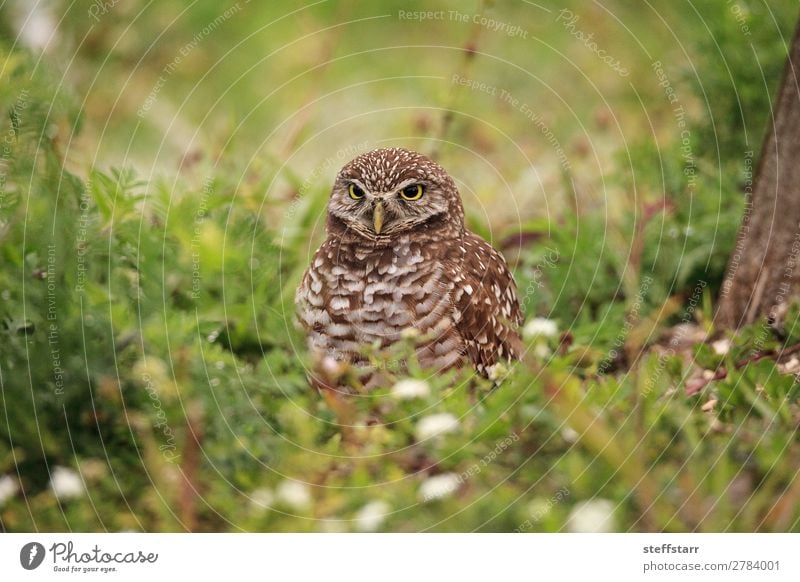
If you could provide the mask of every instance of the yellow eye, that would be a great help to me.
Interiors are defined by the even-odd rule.
[[[423,193],[423,186],[419,184],[408,186],[402,189],[400,193],[402,198],[406,200],[412,201],[420,199]]]
[[[356,185],[351,183],[349,186],[349,195],[351,199],[356,200],[360,199],[364,197],[364,192],[361,188]]]

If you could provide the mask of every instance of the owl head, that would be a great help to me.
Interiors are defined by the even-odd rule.
[[[459,193],[453,180],[441,166],[422,154],[401,148],[376,149],[359,156],[344,166],[336,177],[328,207],[328,230],[346,239],[365,239],[376,243],[389,242],[400,235],[410,234],[441,239],[455,238],[464,231],[464,215]]]

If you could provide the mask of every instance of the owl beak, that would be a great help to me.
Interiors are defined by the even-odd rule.
[[[374,230],[376,234],[380,235],[384,222],[384,209],[382,201],[377,201],[376,205],[373,212],[373,220]]]

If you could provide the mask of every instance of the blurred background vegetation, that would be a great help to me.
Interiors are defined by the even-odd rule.
[[[315,2],[19,1],[0,7],[0,387],[0,527],[6,531],[364,531],[797,531],[800,527],[798,362],[760,356],[800,341],[798,330],[747,329],[734,338],[719,337],[709,320],[731,250],[798,10],[796,1],[726,0],[649,4],[620,0],[595,3]],[[343,163],[364,150],[398,145],[434,154],[459,182],[471,227],[502,249],[515,271],[527,319],[528,355],[497,390],[465,373],[456,380],[415,373],[417,384],[400,384],[354,400],[346,412],[331,406],[308,388],[303,340],[294,327],[292,298],[300,275],[323,235],[325,204],[332,177]],[[441,17],[421,20],[414,11],[441,11]],[[343,415],[356,426],[342,431]]]

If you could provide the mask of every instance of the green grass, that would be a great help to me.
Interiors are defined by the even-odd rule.
[[[509,37],[469,24],[407,21],[396,17],[409,3],[319,4],[271,24],[296,4],[244,5],[220,22],[166,76],[147,111],[137,115],[168,65],[222,10],[213,3],[163,3],[144,9],[122,2],[96,23],[81,6],[66,13],[57,41],[70,49],[37,57],[15,43],[13,18],[0,19],[0,103],[4,112],[0,217],[0,471],[20,487],[0,507],[3,530],[286,531],[352,531],[365,504],[380,500],[384,531],[562,531],[572,528],[569,515],[583,500],[610,500],[618,531],[797,531],[800,527],[800,404],[796,379],[773,357],[752,356],[798,343],[796,308],[778,333],[756,326],[739,333],[726,356],[694,337],[713,330],[713,306],[742,212],[748,150],[758,150],[785,50],[796,8],[782,1],[773,16],[756,0],[743,2],[752,36],[745,38],[728,4],[665,6],[659,14],[620,0],[589,8],[572,2],[579,26],[631,71],[627,78],[612,72],[550,12],[498,2],[480,9],[496,20],[522,24],[528,38]],[[445,378],[414,372],[431,387],[429,396],[399,401],[386,388],[342,403],[324,399],[308,388],[304,340],[293,324],[293,290],[322,235],[325,203],[333,172],[356,152],[385,144],[440,151],[440,160],[459,181],[471,227],[503,249],[514,269],[527,318],[552,318],[569,337],[528,339],[528,353],[497,390],[469,373]],[[687,114],[693,161],[682,158],[680,128],[651,62],[659,59]],[[47,484],[56,465],[79,471],[87,493],[58,501]],[[451,414],[459,421],[454,431],[420,442],[420,420],[434,414]],[[451,83],[454,73],[509,92],[519,105]],[[457,489],[440,499],[424,499],[428,478],[449,474]],[[723,367],[728,376],[704,383],[698,379]],[[541,126],[525,116],[521,102],[540,117]]]

